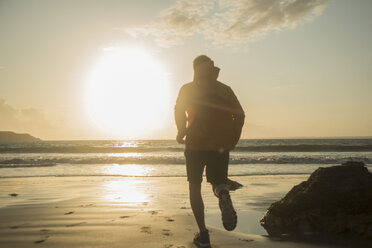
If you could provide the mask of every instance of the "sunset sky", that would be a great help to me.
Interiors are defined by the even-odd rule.
[[[372,0],[246,0],[242,1],[214,0],[147,1],[53,0],[0,0],[0,131],[26,132],[43,139],[172,139],[176,134],[173,113],[174,104],[180,87],[193,79],[192,61],[197,55],[204,54],[210,56],[221,69],[219,81],[231,86],[238,97],[246,113],[246,121],[243,130],[243,138],[278,138],[372,136]]]

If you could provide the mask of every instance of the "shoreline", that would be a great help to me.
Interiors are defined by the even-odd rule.
[[[141,175],[124,175],[100,174],[98,175],[43,175],[21,176],[7,176],[9,177],[0,176],[0,180],[3,179],[11,179],[32,178],[49,178],[47,177],[53,178],[80,177],[102,177],[123,178],[136,178],[140,179],[155,178],[161,179],[172,178],[183,178],[186,180],[187,176],[183,175],[172,175],[168,176],[158,175],[145,176]],[[276,174],[272,173],[274,174],[259,174],[237,175],[232,175],[228,178],[249,177],[272,176],[304,176],[312,174],[310,173],[280,173]],[[371,165],[368,165],[365,167],[372,166],[372,163]],[[333,166],[333,163],[332,165],[329,166]],[[205,176],[204,174],[203,177]]]

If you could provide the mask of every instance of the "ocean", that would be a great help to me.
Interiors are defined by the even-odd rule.
[[[52,141],[28,142],[0,143],[0,178],[23,177],[76,176],[106,176],[129,177],[186,177],[184,154],[183,156],[184,147],[171,140],[134,140],[130,141],[110,140],[98,140],[96,141]],[[371,172],[372,168],[372,139],[247,139],[239,142],[235,150],[231,151],[229,172],[229,176],[270,175],[303,174],[309,174],[319,167],[338,165],[347,161],[363,161]]]

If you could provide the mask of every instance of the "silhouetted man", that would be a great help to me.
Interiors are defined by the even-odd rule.
[[[221,210],[223,224],[226,230],[232,231],[236,226],[237,222],[237,216],[232,204],[227,184],[227,180],[229,157],[229,153],[236,145],[240,137],[245,117],[244,112],[236,96],[230,87],[218,81],[219,68],[215,67],[213,61],[208,57],[204,55],[200,55],[194,59],[193,63],[194,73],[194,80],[190,83],[183,85],[179,93],[175,108],[175,119],[178,131],[177,138],[177,142],[185,145],[185,153],[187,173],[189,184],[190,199],[191,207],[200,231],[194,238],[194,243],[200,247],[210,247],[209,234],[205,224],[203,200],[201,194],[201,184],[204,167],[206,167],[206,173],[207,181],[212,184],[214,194],[219,198],[219,206]]]

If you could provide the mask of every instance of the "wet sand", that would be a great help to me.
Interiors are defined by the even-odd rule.
[[[175,248],[196,247],[191,243],[197,228],[189,204],[186,178],[164,177],[155,178],[131,177],[36,177],[32,178],[0,178],[0,247],[70,247],[148,247]],[[289,241],[282,241],[268,238],[264,229],[260,227],[258,221],[271,203],[283,197],[288,190],[308,177],[307,175],[287,175],[282,176],[252,176],[231,178],[242,183],[244,187],[231,194],[239,216],[238,226],[236,230],[232,232],[223,231],[220,221],[218,203],[207,183],[203,183],[203,190],[206,212],[207,224],[210,231],[212,247],[277,247],[281,248],[302,247],[320,247],[319,245]]]

